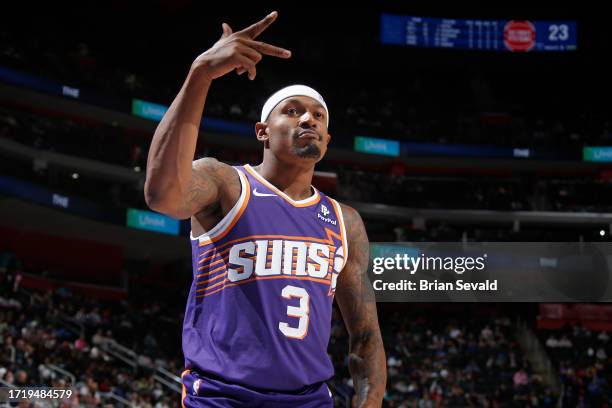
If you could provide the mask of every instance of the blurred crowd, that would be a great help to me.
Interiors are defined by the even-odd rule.
[[[133,407],[152,408],[180,407],[179,394],[174,394],[155,380],[156,368],[161,367],[179,376],[183,366],[180,354],[167,351],[180,347],[176,342],[180,326],[175,323],[176,333],[169,333],[164,330],[155,330],[165,326],[163,320],[167,312],[161,312],[159,303],[139,304],[133,301],[109,302],[74,293],[64,288],[56,291],[36,292],[25,291],[20,284],[23,274],[20,264],[13,262],[3,263],[0,276],[0,381],[17,386],[71,388],[76,395],[65,401],[65,406],[108,407],[121,405],[109,393],[129,402]],[[107,351],[108,342],[115,342],[137,352],[136,365],[129,364]],[[2,258],[14,258],[4,252]],[[177,314],[176,321],[181,321]]]
[[[388,372],[388,382],[385,406],[397,408],[422,407],[556,407],[558,398],[550,387],[543,383],[541,376],[533,372],[531,365],[524,356],[514,336],[514,326],[507,317],[456,320],[423,315],[412,316],[397,313],[386,317],[382,330],[386,347]],[[350,391],[352,383],[347,371],[347,360],[337,360],[335,382],[340,390]],[[336,347],[339,355],[345,344],[339,340],[346,336],[342,325],[335,325],[331,348]]]
[[[540,338],[557,369],[563,386],[563,400],[564,406],[581,406],[596,407],[609,405],[612,400],[612,385],[610,381],[612,377],[612,342],[610,342],[610,332],[589,330],[579,324],[575,326],[567,326],[558,330],[548,330],[540,332]]]

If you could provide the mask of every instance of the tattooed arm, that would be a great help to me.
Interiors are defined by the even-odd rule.
[[[209,158],[193,161],[204,104],[211,83],[203,69],[193,65],[183,86],[155,131],[148,154],[146,179],[144,191],[147,204],[151,209],[179,219],[186,219],[212,206],[217,206],[221,198],[236,201],[239,194],[239,180],[235,171],[228,165]],[[227,185],[229,180],[233,192],[238,185],[238,196],[230,197],[224,189]]]
[[[345,220],[348,245],[348,260],[339,277],[335,296],[349,334],[350,347],[349,352],[349,367],[357,397],[357,406],[361,408],[370,407],[380,407],[384,396],[387,376],[385,356],[381,334],[378,322],[376,305],[373,290],[370,284],[367,274],[369,259],[369,243],[363,222],[356,210],[345,205],[341,205]]]

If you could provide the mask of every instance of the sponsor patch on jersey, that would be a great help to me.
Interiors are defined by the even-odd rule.
[[[317,218],[323,221],[324,222],[329,223],[334,226],[337,225],[337,220],[335,220],[329,217],[330,211],[324,204],[321,204],[320,209],[320,210],[317,214]]]

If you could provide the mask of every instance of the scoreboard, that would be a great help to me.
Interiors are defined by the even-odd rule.
[[[522,52],[533,51],[557,52],[562,51],[575,51],[577,47],[577,26],[575,21],[496,20],[436,18],[382,14],[380,35],[382,44],[389,44],[429,48],[443,48],[473,50]]]

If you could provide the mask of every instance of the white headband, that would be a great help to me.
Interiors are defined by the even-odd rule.
[[[329,112],[326,104],[322,96],[314,89],[304,85],[292,85],[282,89],[273,94],[265,103],[262,109],[261,116],[261,122],[265,122],[273,109],[283,100],[293,96],[306,96],[314,99],[320,103],[325,109],[326,113],[327,125],[329,125]]]

